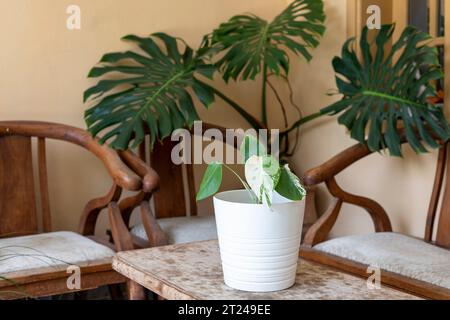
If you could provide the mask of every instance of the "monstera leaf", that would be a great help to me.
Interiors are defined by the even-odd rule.
[[[280,167],[278,161],[272,156],[265,155],[263,156],[256,156],[256,155],[249,158],[245,164],[245,176],[248,184],[258,198],[258,202],[265,204],[270,207],[272,203],[273,194],[280,178]]]
[[[295,0],[279,15],[271,23],[253,15],[238,15],[233,17],[227,22],[220,25],[212,34],[212,45],[221,47],[227,53],[216,63],[223,75],[224,80],[227,81],[231,78],[235,80],[242,76],[242,80],[253,79],[264,69],[278,75],[282,73],[287,74],[289,70],[289,58],[286,49],[304,57],[309,61],[312,57],[309,50],[318,46],[320,38],[325,30],[323,23],[325,19],[322,0]]]
[[[284,197],[291,200],[298,201],[303,200],[306,196],[306,189],[302,185],[299,179],[290,169],[289,165],[285,164],[280,171],[280,176],[278,184],[276,188],[276,192],[277,192]]]
[[[343,99],[323,109],[320,113],[333,115],[339,114],[339,123],[345,125],[350,132],[352,137],[362,143],[366,141],[371,151],[379,151],[387,148],[392,156],[401,156],[401,140],[399,131],[404,131],[407,141],[416,152],[421,153],[427,152],[424,143],[433,148],[439,147],[439,141],[447,141],[449,137],[449,125],[443,113],[442,105],[434,105],[430,103],[428,98],[437,95],[433,82],[442,78],[443,73],[439,65],[437,50],[427,46],[425,42],[430,39],[429,35],[420,31],[413,27],[407,27],[403,32],[398,41],[389,46],[395,27],[394,25],[385,25],[377,32],[374,43],[374,48],[369,44],[367,27],[363,30],[360,41],[360,58],[352,47],[354,39],[347,41],[343,48],[341,57],[336,57],[333,61],[333,66],[336,73],[336,81],[339,93],[343,95]]]
[[[102,132],[101,142],[110,141],[110,146],[116,149],[126,149],[130,146],[134,147],[143,141],[147,128],[150,132],[152,146],[156,139],[163,139],[171,134],[175,129],[191,126],[198,117],[193,101],[193,94],[208,108],[214,100],[214,93],[213,89],[198,79],[199,74],[210,79],[217,68],[207,62],[208,50],[200,50],[196,53],[188,46],[175,38],[163,33],[156,33],[147,38],[130,35],[123,38],[126,40],[137,43],[142,50],[142,54],[130,51],[105,54],[101,60],[99,66],[92,68],[89,77],[102,77],[108,74],[111,78],[100,80],[97,84],[86,91],[84,95],[84,101],[91,100],[95,105],[85,112],[85,118],[89,131],[95,136]]]

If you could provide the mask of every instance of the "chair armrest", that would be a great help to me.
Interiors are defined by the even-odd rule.
[[[303,175],[302,179],[305,186],[314,186],[322,183],[327,181],[331,179],[347,168],[354,163],[367,156],[372,153],[366,145],[358,144],[345,150],[318,167],[309,170]]]
[[[345,150],[320,166],[307,171],[302,178],[306,186],[311,186],[326,182],[333,178],[354,163],[367,156],[373,153],[368,147],[367,144],[357,144]],[[403,144],[407,142],[407,138],[403,129],[399,129],[399,133],[400,143]],[[430,132],[430,133],[436,140],[437,138],[434,133]]]
[[[122,161],[117,152],[105,145],[102,145],[86,131],[82,129],[66,125],[53,123],[32,121],[0,121],[0,136],[14,135],[52,139],[66,141],[75,144],[84,148],[92,153],[103,162],[109,174],[117,185],[126,190],[133,191],[137,191],[143,188],[143,179],[131,169]],[[147,184],[146,188],[151,187],[154,177],[147,176],[145,183]]]
[[[304,239],[304,246],[311,247],[325,240],[328,236],[336,221],[344,203],[351,204],[365,209],[369,214],[372,219],[374,226],[376,232],[392,232],[392,226],[389,218],[382,206],[375,201],[367,198],[351,194],[341,189],[336,180],[335,177],[349,166],[372,153],[366,145],[362,144],[358,144],[345,150],[320,166],[308,171],[303,175],[302,180],[306,187],[310,188],[319,184],[325,183],[328,190],[334,198],[331,204],[325,213],[321,218],[317,220],[309,230]]]
[[[119,154],[122,160],[139,175],[142,179],[142,191],[145,193],[151,193],[157,189],[159,185],[159,177],[155,170],[148,165],[135,154],[130,151],[120,151]]]

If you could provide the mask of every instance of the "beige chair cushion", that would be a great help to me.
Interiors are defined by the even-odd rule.
[[[169,244],[177,244],[218,239],[217,238],[217,233],[215,220],[214,216],[196,216],[192,217],[182,217],[162,219],[157,220],[161,228],[166,234],[168,237]],[[139,224],[132,228],[131,233],[137,237],[147,241],[147,236],[143,224]]]
[[[110,263],[115,252],[109,248],[93,241],[76,233],[70,232],[55,232],[29,236],[0,239],[0,276],[8,278],[8,274],[25,273],[31,275],[33,270],[39,270],[48,272],[64,270],[69,266],[74,265],[81,267]]]
[[[427,243],[421,240],[395,233],[372,233],[374,234],[352,236],[334,239],[315,246],[313,249],[326,253],[340,257],[370,266],[376,266],[383,270],[391,272],[446,288],[450,290],[450,251]]]

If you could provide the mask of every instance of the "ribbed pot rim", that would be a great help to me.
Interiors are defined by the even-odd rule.
[[[255,207],[266,208],[266,205],[262,204],[257,204],[253,203],[247,190],[243,189],[241,190],[234,190],[226,191],[218,193],[214,196],[214,201],[243,206],[250,206]],[[276,195],[272,204],[273,206],[288,205],[295,205],[299,204],[303,201],[293,201],[285,198],[280,195],[276,194]],[[234,195],[241,198],[245,197],[246,201],[241,201],[229,199]]]

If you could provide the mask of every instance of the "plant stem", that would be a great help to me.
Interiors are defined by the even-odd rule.
[[[280,135],[286,135],[305,124],[320,117],[326,115],[319,111],[319,112],[312,114],[301,119],[296,122],[292,125],[290,129],[287,130],[280,133]]]
[[[223,164],[223,166],[233,173],[240,181],[248,192],[249,192],[252,199],[255,203],[259,203],[258,199],[254,193],[251,189],[250,187],[232,168],[225,164]]]
[[[268,126],[267,113],[267,78],[268,80],[267,73],[267,67],[266,63],[264,63],[263,70],[262,89],[262,119],[263,125],[267,127]]]
[[[254,117],[250,114],[242,107],[239,104],[232,100],[221,92],[215,88],[197,79],[199,81],[204,85],[210,88],[214,93],[216,95],[226,102],[244,118],[253,128],[253,129],[257,130],[267,128],[262,124]]]
[[[284,124],[284,126],[285,130],[288,126],[288,124],[287,111],[283,102],[280,95],[273,84],[267,78],[267,84],[274,94],[276,99],[278,102],[280,106],[280,108],[282,112]]]

